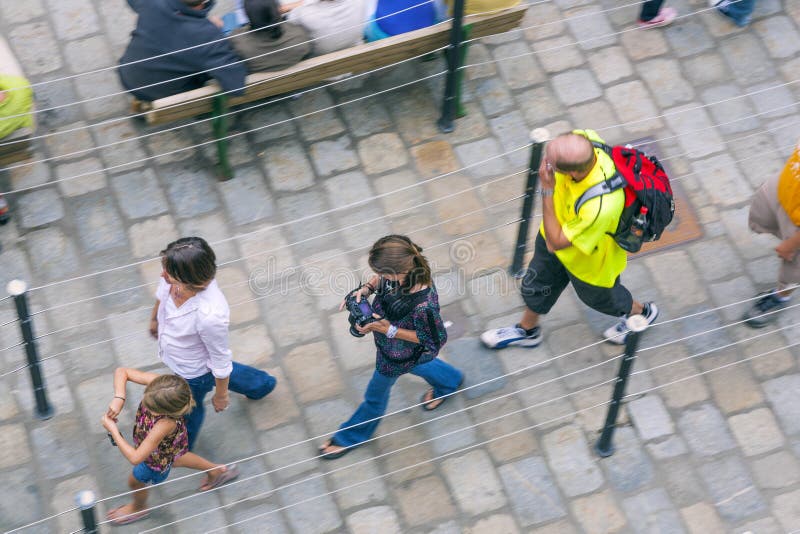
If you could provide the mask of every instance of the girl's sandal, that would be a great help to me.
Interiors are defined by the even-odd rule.
[[[344,448],[340,445],[336,444],[332,437],[326,443],[321,446],[318,450],[322,459],[327,460],[332,460],[340,458],[349,452],[354,448],[352,447],[348,448]],[[331,447],[338,447],[341,449],[335,451],[327,452],[325,451]]]

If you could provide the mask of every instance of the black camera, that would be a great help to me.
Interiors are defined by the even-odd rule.
[[[357,288],[348,293],[345,299],[345,306],[349,313],[348,320],[351,325],[349,331],[354,337],[364,337],[365,334],[358,332],[356,325],[363,327],[368,324],[379,320],[372,316],[374,312],[367,298],[362,296],[359,302],[356,302],[355,293],[361,288]]]

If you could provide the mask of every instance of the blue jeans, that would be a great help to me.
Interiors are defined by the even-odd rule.
[[[263,398],[273,390],[277,382],[275,378],[264,371],[245,365],[233,361],[233,369],[229,378],[229,390],[244,395],[248,398],[255,400]],[[205,408],[202,403],[205,397],[215,386],[216,380],[211,372],[204,375],[187,380],[196,404],[193,410],[184,417],[187,429],[189,449],[192,449],[204,419]]]
[[[168,478],[171,468],[168,468],[166,471],[160,472],[154,470],[148,466],[143,462],[142,462],[134,466],[132,473],[135,479],[144,484],[152,483],[153,484],[159,484]]]
[[[380,422],[380,418],[385,414],[391,389],[398,378],[386,376],[375,370],[365,392],[364,400],[351,417],[340,426],[340,430],[333,437],[334,442],[340,446],[348,446],[360,444],[372,437]],[[412,368],[410,373],[422,377],[433,387],[435,397],[446,395],[455,391],[463,380],[463,372],[437,358],[429,362],[418,365]]]
[[[730,3],[723,2],[723,4],[717,9],[722,13],[732,19],[736,25],[742,27],[747,26],[750,22],[752,13],[755,7],[756,0],[730,0]]]

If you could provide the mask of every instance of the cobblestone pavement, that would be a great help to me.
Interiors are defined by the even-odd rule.
[[[633,2],[554,0],[530,7],[523,30],[478,41],[471,47],[465,97],[469,113],[448,136],[435,129],[441,76],[351,104],[345,102],[440,72],[442,61],[414,62],[239,114],[236,132],[280,122],[232,140],[236,178],[222,184],[212,177],[213,149],[190,147],[211,137],[207,121],[161,134],[127,118],[126,96],[90,100],[121,91],[113,71],[70,77],[89,70],[112,66],[120,55],[134,18],[123,0],[0,0],[1,27],[34,83],[69,78],[36,87],[39,116],[37,162],[1,173],[2,190],[49,184],[11,197],[13,221],[0,229],[0,282],[19,276],[34,286],[55,284],[31,293],[44,367],[55,418],[36,420],[29,381],[20,347],[0,351],[0,526],[5,530],[72,508],[75,492],[90,488],[103,498],[124,492],[129,466],[108,443],[98,420],[111,395],[111,372],[118,364],[162,370],[145,330],[159,264],[150,260],[171,238],[196,233],[219,243],[220,282],[232,305],[232,345],[238,360],[267,369],[281,380],[275,392],[260,402],[236,398],[225,414],[208,414],[198,452],[223,462],[241,458],[242,482],[198,496],[199,478],[177,468],[171,482],[153,491],[152,504],[166,503],[130,532],[176,522],[162,531],[195,532],[229,527],[229,532],[478,533],[725,532],[766,534],[800,529],[800,377],[796,310],[785,311],[776,327],[757,332],[735,324],[746,303],[698,313],[745,299],[769,287],[777,271],[771,240],[752,236],[746,228],[747,199],[765,177],[778,171],[799,134],[800,0],[760,0],[751,27],[738,30],[698,0],[669,1],[684,17],[663,30],[631,31],[638,11]],[[522,302],[504,271],[511,255],[524,177],[525,149],[480,163],[527,143],[529,129],[543,125],[557,133],[571,126],[596,128],[612,143],[651,135],[703,224],[702,239],[632,261],[623,278],[639,297],[658,301],[664,322],[643,335],[642,347],[673,343],[640,353],[616,438],[616,455],[600,460],[593,451],[621,350],[595,343],[611,319],[589,314],[570,291],[545,320],[545,343],[538,349],[482,350],[475,337],[488,326],[507,325],[517,318]],[[335,463],[314,460],[316,445],[355,408],[374,364],[371,342],[352,338],[336,305],[365,263],[365,246],[388,232],[411,233],[436,263],[445,319],[453,323],[443,357],[466,371],[468,389],[432,415],[411,408],[426,387],[414,376],[399,380],[377,439]],[[70,511],[25,531],[64,532],[80,528],[78,511]],[[2,348],[18,343],[17,324],[0,326]],[[8,300],[0,303],[0,325],[15,318]],[[123,501],[117,499],[99,504],[99,515]],[[380,194],[361,207],[335,209]],[[335,104],[340,106],[303,118],[291,119]]]

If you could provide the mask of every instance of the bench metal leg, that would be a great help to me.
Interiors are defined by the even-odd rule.
[[[234,175],[228,156],[228,141],[226,137],[228,133],[228,116],[225,115],[228,109],[228,100],[226,95],[214,96],[212,107],[212,123],[213,133],[216,141],[218,160],[216,166],[216,171],[218,179],[222,181],[232,179]]]
[[[456,100],[455,104],[456,108],[456,118],[463,118],[467,113],[463,105],[462,99],[463,89],[464,71],[461,67],[466,64],[466,60],[468,53],[469,43],[463,43],[460,47],[460,58],[459,67],[456,74],[456,92],[455,96]],[[462,41],[468,41],[472,32],[472,24],[464,26],[462,33]]]
[[[454,0],[452,26],[449,45],[446,51],[448,70],[445,83],[445,91],[442,106],[442,113],[437,123],[440,130],[444,133],[451,133],[454,129],[453,121],[456,115],[457,101],[458,72],[461,65],[461,56],[462,26],[464,11],[464,0]]]

